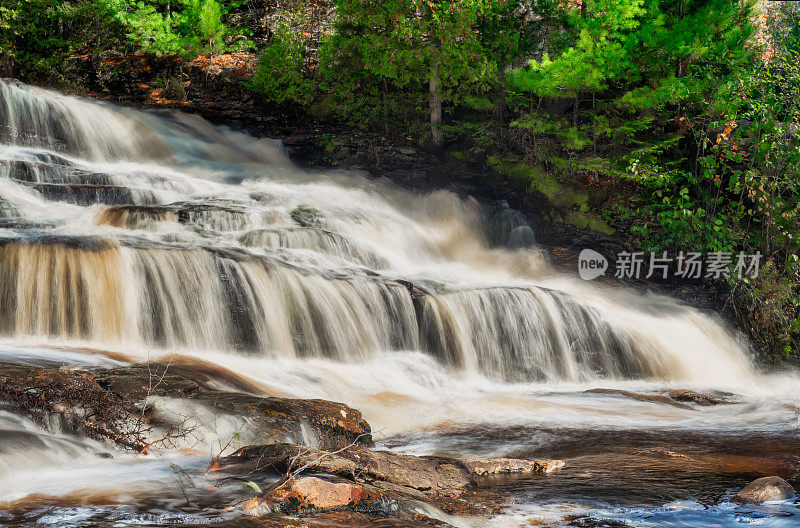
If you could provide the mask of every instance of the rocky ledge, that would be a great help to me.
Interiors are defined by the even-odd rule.
[[[189,378],[187,366],[139,365],[110,369],[69,369],[0,363],[0,398],[16,412],[27,416],[44,425],[75,434],[112,442],[118,446],[144,453],[153,448],[174,447],[182,440],[192,435],[203,415],[230,416],[248,424],[248,433],[237,433],[237,442],[256,437],[260,441],[310,443],[322,448],[336,448],[351,444],[372,445],[370,426],[358,411],[343,404],[326,401],[271,397],[214,388],[219,384],[197,368],[191,370],[197,374]],[[175,406],[180,406],[183,412],[175,412]]]
[[[260,517],[277,513],[288,515],[306,515],[337,511],[349,511],[386,517],[408,517],[419,513],[421,503],[434,506],[430,513],[439,510],[449,513],[484,513],[476,501],[464,499],[486,484],[491,475],[514,473],[528,475],[551,472],[563,466],[565,462],[558,460],[481,459],[460,459],[436,456],[412,456],[353,445],[339,450],[327,451],[285,443],[246,447],[219,461],[218,470],[229,479],[246,478],[272,482],[269,486],[237,506],[245,515]]]
[[[221,492],[206,505],[235,517],[258,519],[258,526],[292,526],[293,516],[314,517],[323,526],[368,526],[372,520],[403,520],[390,526],[439,526],[441,514],[486,514],[474,493],[491,488],[492,476],[514,474],[525,476],[550,473],[565,465],[561,460],[465,459],[437,456],[415,456],[373,449],[372,430],[359,411],[342,404],[323,400],[286,398],[266,395],[243,378],[203,363],[136,364],[117,368],[79,368],[0,363],[0,399],[6,409],[28,417],[51,430],[89,437],[144,455],[159,449],[192,446],[191,438],[203,435],[197,428],[211,416],[248,425],[229,440],[221,439],[216,457],[212,451],[207,476]]]

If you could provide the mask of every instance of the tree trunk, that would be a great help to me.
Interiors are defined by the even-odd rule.
[[[432,145],[435,150],[441,149],[443,142],[442,127],[442,104],[440,88],[440,76],[439,65],[437,62],[431,69],[431,73],[429,85],[430,95],[430,113],[432,140]]]
[[[576,93],[574,106],[573,109],[573,125],[577,130],[578,122],[578,118],[580,102],[580,94]]]

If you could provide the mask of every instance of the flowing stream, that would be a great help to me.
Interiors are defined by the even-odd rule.
[[[290,163],[277,143],[213,125],[193,115],[146,113],[66,96],[8,81],[0,81],[0,360],[23,365],[110,366],[152,360],[201,364],[247,380],[268,394],[338,400],[362,411],[381,446],[404,453],[566,458],[565,470],[543,479],[510,478],[496,485],[496,515],[487,521],[452,520],[465,526],[738,526],[797,526],[800,522],[797,502],[743,508],[727,501],[730,493],[754,477],[775,474],[791,479],[800,473],[800,377],[757,373],[748,346],[713,317],[663,297],[595,285],[553,272],[519,219],[498,219],[477,202],[444,191],[421,196],[351,171],[302,171]],[[186,514],[175,508],[185,490],[173,468],[201,472],[209,457],[180,447],[148,459],[126,455],[0,410],[0,522],[82,526],[100,520],[123,525],[210,521],[202,511]],[[676,406],[613,392],[585,392],[596,387],[659,395],[678,388],[726,396],[728,405]],[[246,424],[215,423],[201,439],[207,443],[246,428]],[[55,507],[41,497],[68,496]]]

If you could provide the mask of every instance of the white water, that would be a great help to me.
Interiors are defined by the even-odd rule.
[[[256,357],[329,357],[349,362],[366,360],[386,351],[423,350],[451,368],[503,380],[578,381],[601,377],[699,381],[746,379],[752,371],[745,347],[712,319],[664,299],[613,292],[553,274],[535,250],[488,249],[485,213],[477,204],[442,191],[423,198],[348,172],[304,173],[290,166],[273,144],[215,128],[184,114],[164,119],[4,82],[1,86],[4,145],[0,151],[3,202],[9,204],[0,259],[3,275],[1,332],[18,340],[91,342],[100,347],[177,349],[241,352]],[[398,279],[417,286],[413,294]]]
[[[474,201],[444,191],[421,197],[359,174],[341,171],[306,172],[293,167],[272,141],[255,139],[179,113],[160,117],[0,81],[0,332],[2,356],[18,363],[28,356],[71,365],[197,357],[246,377],[269,394],[324,398],[346,402],[364,413],[379,439],[405,435],[405,452],[436,453],[439,440],[429,432],[472,424],[553,426],[570,428],[797,432],[800,395],[796,376],[766,377],[754,372],[748,347],[714,318],[661,297],[601,287],[553,272],[536,248],[489,248],[488,211]],[[684,409],[583,391],[599,386],[659,394],[669,388],[717,389],[737,393],[739,404],[703,409]],[[0,502],[36,491],[55,492],[38,481],[17,490],[0,469]],[[478,455],[505,455],[527,444],[523,442],[463,451]],[[520,245],[519,225],[511,225],[503,238]],[[109,355],[80,353],[81,347],[115,352]],[[50,441],[53,456],[72,456]],[[54,483],[64,473],[52,460]],[[123,476],[107,484],[116,489]]]

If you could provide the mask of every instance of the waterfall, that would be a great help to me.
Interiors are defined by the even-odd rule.
[[[58,151],[68,151],[94,160],[115,159],[139,159],[156,154],[167,156],[168,152],[158,136],[132,113],[127,113],[111,107],[27,86],[16,82],[0,81],[0,142],[5,144],[26,145]]]
[[[387,353],[422,352],[449,369],[505,382],[648,378],[667,380],[704,380],[712,375],[729,382],[752,371],[746,348],[715,319],[666,299],[612,291],[555,274],[535,250],[533,233],[522,217],[504,206],[499,221],[489,221],[488,211],[474,201],[445,192],[420,197],[344,170],[310,174],[291,166],[275,145],[183,114],[155,115],[74,98],[8,81],[0,82],[0,336],[45,343],[81,342],[103,347],[215,352],[222,355],[282,359],[325,358],[347,363],[367,362]]]

